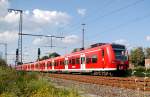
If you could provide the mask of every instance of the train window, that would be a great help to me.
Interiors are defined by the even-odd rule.
[[[71,59],[69,59],[69,64],[71,64]]]
[[[45,63],[42,63],[42,67],[45,67]]]
[[[35,68],[38,68],[38,64],[35,64]],[[27,66],[26,67],[27,69]]]
[[[59,62],[56,62],[56,66],[60,65],[59,64]]]
[[[61,65],[59,60],[57,63],[57,65]]]
[[[80,62],[80,58],[76,58],[76,64],[79,64]]]
[[[102,57],[104,57],[104,50],[102,50]]]
[[[66,60],[64,61],[65,65],[68,65],[68,60]]]
[[[84,64],[85,62],[85,57],[81,57],[81,64]]]
[[[91,63],[91,58],[90,57],[86,57],[86,62],[87,64]]]
[[[36,64],[36,68],[38,68],[38,64]]]
[[[59,65],[62,65],[62,61],[60,61]]]
[[[48,66],[52,66],[51,62],[48,62],[47,66],[48,64]]]
[[[58,65],[56,64],[58,63],[54,62],[54,66]]]
[[[62,65],[65,65],[65,63],[63,59],[62,61]]]
[[[64,61],[60,61],[60,65],[64,65]]]
[[[51,64],[53,65],[51,66],[55,66],[55,62],[53,60]]]
[[[30,65],[28,65],[28,69],[30,69]]]
[[[97,63],[97,55],[93,55],[92,58],[92,63]]]
[[[75,65],[75,59],[72,59],[72,65]]]

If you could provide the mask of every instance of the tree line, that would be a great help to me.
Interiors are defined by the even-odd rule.
[[[129,59],[130,63],[134,65],[135,66],[144,66],[145,64],[145,59],[150,59],[150,48],[137,47],[137,48],[132,49],[129,54]]]

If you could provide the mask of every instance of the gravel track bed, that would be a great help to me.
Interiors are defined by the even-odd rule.
[[[102,85],[92,84],[88,83],[80,82],[69,80],[62,79],[49,77],[48,80],[51,82],[58,88],[74,89],[79,92],[79,94],[83,97],[150,97],[150,92],[144,92],[137,89],[138,90],[127,89],[115,87],[108,86]]]

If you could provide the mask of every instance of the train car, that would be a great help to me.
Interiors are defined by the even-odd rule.
[[[68,69],[68,71],[75,72],[91,72],[108,71],[126,71],[128,68],[129,64],[125,46],[117,44],[105,44],[99,43],[101,44],[95,44],[91,46],[91,48],[75,52],[72,53],[68,55],[65,55],[66,59],[68,60],[67,64],[65,64]]]
[[[44,71],[63,72],[88,72],[101,74],[101,72],[108,72],[121,71],[125,71],[128,69],[129,65],[128,56],[127,51],[124,45],[117,44],[99,43],[98,44],[94,44],[90,46],[92,47],[86,49],[82,49],[74,50],[75,51],[71,53],[66,55],[48,59],[46,60],[38,61],[34,63],[24,64],[21,66],[27,66],[27,69],[23,69],[29,71]],[[18,66],[17,68],[22,68]]]

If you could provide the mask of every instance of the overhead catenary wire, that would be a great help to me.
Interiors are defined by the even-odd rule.
[[[98,22],[99,20],[102,20],[104,18],[108,16],[112,15],[121,11],[124,10],[134,6],[144,1],[144,0],[138,0],[125,6],[119,8],[112,11],[102,15],[97,15],[97,17],[89,20],[89,22],[87,23],[87,25],[91,25],[92,23]],[[72,29],[71,31],[74,31],[75,29]],[[77,27],[76,29],[78,29]],[[100,18],[100,19],[99,18]],[[98,20],[99,19],[99,20]],[[76,32],[75,33],[76,33]],[[73,34],[73,33],[72,34]]]
[[[101,9],[97,8],[92,12],[96,12],[97,14],[97,11],[100,11],[112,4],[114,3],[114,0],[108,0],[110,1],[106,2],[106,5],[105,3],[102,7],[101,5],[102,8]],[[81,21],[80,21],[76,22],[76,23],[69,26],[68,24],[69,28],[73,28],[67,32],[71,32],[75,30],[81,26],[78,24],[81,24]],[[85,20],[88,19],[86,16],[84,18]],[[91,14],[91,16],[95,16],[95,14]],[[65,30],[65,28],[64,28],[60,30]]]
[[[122,23],[118,25],[108,29],[108,27],[106,30],[100,31],[103,32],[108,32],[114,30],[116,30],[129,25],[130,24],[141,21],[147,18],[150,18],[150,13],[149,13],[145,15],[140,17],[137,17],[124,23]],[[96,37],[94,39],[100,36],[99,35],[97,32],[96,34],[92,34]],[[91,37],[93,35],[88,36]]]
[[[129,8],[134,6],[144,1],[145,0],[138,0],[134,2],[127,5],[114,10],[110,12],[103,15],[99,16],[93,20],[89,21],[92,23],[98,22],[97,18],[98,20],[100,17],[100,19],[104,18],[108,16],[116,13]]]

